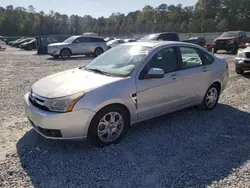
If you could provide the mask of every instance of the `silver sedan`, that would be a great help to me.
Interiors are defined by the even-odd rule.
[[[215,108],[220,95],[227,85],[229,74],[226,60],[218,58],[202,48],[196,45],[178,42],[156,42],[143,42],[129,43],[118,46],[102,54],[84,67],[77,68],[58,73],[44,78],[36,82],[32,87],[31,91],[25,95],[25,109],[27,116],[35,130],[44,137],[51,139],[84,139],[89,138],[95,145],[109,145],[113,143],[117,143],[124,135],[127,131],[128,127],[142,121],[158,116],[193,106],[199,106],[206,111]]]

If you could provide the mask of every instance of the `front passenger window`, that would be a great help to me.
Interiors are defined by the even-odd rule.
[[[174,48],[165,48],[154,55],[150,62],[148,63],[147,68],[148,72],[151,68],[159,68],[163,70],[166,73],[172,72],[177,70],[178,68],[177,62],[176,49]]]
[[[201,56],[200,55],[198,51],[194,48],[184,47],[180,47],[180,51],[182,59],[181,65],[181,69],[186,69],[196,67],[198,67],[203,65]]]

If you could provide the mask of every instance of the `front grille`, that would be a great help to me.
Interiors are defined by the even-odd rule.
[[[250,58],[250,52],[246,52],[245,54],[246,58]]]
[[[46,99],[39,96],[32,92],[31,92],[29,96],[29,100],[31,103],[33,105],[38,108],[46,111],[50,111],[49,108],[48,109],[45,105]]]

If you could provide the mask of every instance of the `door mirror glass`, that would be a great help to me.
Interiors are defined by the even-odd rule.
[[[163,78],[164,76],[164,71],[162,69],[158,68],[151,68],[147,74],[146,74],[144,78],[146,79],[155,78]]]

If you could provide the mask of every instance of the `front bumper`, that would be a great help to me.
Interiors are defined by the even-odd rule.
[[[56,48],[54,48],[48,47],[48,54],[52,56],[59,55],[60,55],[60,49]]]
[[[83,109],[78,111],[74,111],[67,113],[60,113],[45,111],[36,107],[30,103],[28,94],[24,95],[25,103],[25,112],[34,129],[41,135],[46,138],[51,139],[86,139],[87,137],[88,129],[91,121],[95,114],[95,112],[87,109]]]
[[[248,58],[235,58],[235,66],[243,69],[244,70],[250,70],[250,59]]]
[[[216,49],[221,50],[226,50],[231,49],[235,47],[235,44],[230,44],[224,43],[222,44],[216,43],[215,46]]]

